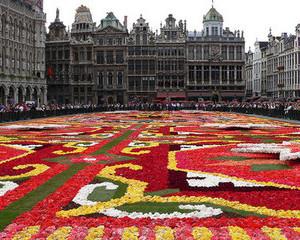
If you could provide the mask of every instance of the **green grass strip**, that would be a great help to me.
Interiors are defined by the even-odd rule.
[[[284,170],[291,169],[291,167],[287,165],[281,164],[263,164],[259,165],[253,165],[251,166],[251,170],[256,172],[263,171],[269,171]]]
[[[73,176],[79,171],[88,165],[85,163],[80,164],[75,164],[65,171],[55,176],[45,183],[29,193],[21,199],[14,202],[8,206],[2,211],[0,211],[0,232],[8,225],[18,216],[25,212],[30,211],[36,204],[44,199],[53,192],[60,187],[69,179]]]
[[[55,176],[49,180],[44,184],[32,191],[22,198],[14,202],[5,208],[4,210],[0,211],[0,232],[7,226],[18,216],[26,212],[31,210],[36,204],[44,199],[53,192],[64,184],[64,183],[78,172],[88,165],[87,163],[82,163],[80,164],[74,164],[70,166],[67,170]],[[106,152],[126,139],[135,131],[133,130],[128,130],[121,136],[117,138],[105,145],[97,151],[93,153],[94,157],[100,154],[105,154]],[[64,156],[48,160],[52,161],[58,161],[65,160]]]
[[[109,150],[116,146],[120,143],[126,139],[134,132],[136,132],[133,130],[129,130],[127,131],[121,136],[115,139],[102,147],[97,151],[95,151],[92,155],[92,156],[96,156],[99,155],[104,154]]]

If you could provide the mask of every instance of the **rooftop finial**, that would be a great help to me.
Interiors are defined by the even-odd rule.
[[[59,21],[59,9],[57,7],[56,12],[56,17],[55,21]]]
[[[212,0],[212,9],[214,6],[214,0]]]

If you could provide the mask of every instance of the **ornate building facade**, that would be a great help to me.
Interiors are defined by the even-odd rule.
[[[34,101],[38,106],[47,102],[47,88],[45,76],[45,43],[46,31],[45,27],[46,17],[42,10],[43,0],[2,0],[0,3],[0,87],[0,104],[12,104],[21,103],[27,101]]]
[[[49,76],[53,71],[48,72],[49,82],[62,84],[56,86],[64,89],[63,83],[69,84],[70,94],[66,97],[59,99],[67,103],[66,98],[72,104],[81,103],[108,104],[117,103],[124,104],[128,102],[141,101],[146,102],[156,100],[198,100],[199,98],[212,99],[216,96],[221,99],[243,98],[245,90],[245,82],[243,73],[245,60],[244,55],[244,39],[243,32],[236,31],[232,32],[227,28],[223,30],[223,18],[213,6],[205,16],[202,32],[188,32],[186,22],[181,20],[177,22],[173,15],[169,14],[159,31],[153,32],[149,24],[141,15],[133,25],[132,30],[128,32],[126,16],[122,24],[111,11],[98,25],[94,23],[89,9],[81,5],[77,10],[71,31],[66,33],[64,25],[57,19],[50,25],[48,37],[47,48],[53,46],[58,49],[60,44],[70,49],[69,70],[69,78],[67,82],[65,77],[61,79],[60,69],[66,74],[65,67],[66,63],[62,63],[62,69],[58,62],[69,60],[59,58],[55,64],[50,58],[46,65],[57,66],[59,79]],[[52,41],[50,37],[56,31],[61,32],[62,39]],[[56,98],[57,89],[50,87],[49,98]]]
[[[268,37],[268,41],[262,42],[257,41],[255,44],[255,50],[253,54],[253,61],[248,63],[252,66],[253,71],[252,78],[252,86],[247,84],[247,92],[249,96],[269,98],[270,99],[275,99],[280,98],[291,99],[300,98],[300,73],[299,69],[300,61],[300,25],[296,25],[295,34],[282,33],[281,36],[274,36],[270,30]]]
[[[155,33],[151,31],[149,25],[146,21],[141,15],[137,22],[133,24],[133,28],[129,35],[128,42],[128,101],[133,102],[135,101],[144,102],[150,101],[156,98],[156,72],[157,74],[156,67],[156,50]]]
[[[189,100],[196,100],[200,98],[204,99],[223,100],[243,99],[245,92],[245,83],[243,71],[244,71],[245,59],[244,55],[245,43],[243,32],[238,31],[232,32],[228,29],[230,28],[223,29],[223,17],[213,6],[203,18],[203,29],[200,33],[196,31],[188,33],[187,44],[187,93]]]
[[[71,97],[70,58],[70,47],[69,34],[66,30],[66,26],[60,21],[59,14],[59,10],[57,9],[56,17],[55,21],[50,24],[49,29],[49,33],[47,34],[46,45],[46,55],[47,63],[46,68],[48,91],[48,101],[51,103],[56,103],[60,104],[72,102]]]

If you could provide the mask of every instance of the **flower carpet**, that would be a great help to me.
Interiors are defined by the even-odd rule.
[[[0,125],[0,239],[72,239],[88,239],[169,240],[173,239],[192,240],[246,240],[250,239],[275,240],[296,240],[300,238],[300,125],[285,122],[227,113],[217,113],[194,111],[175,112],[113,112],[52,118],[4,124]]]

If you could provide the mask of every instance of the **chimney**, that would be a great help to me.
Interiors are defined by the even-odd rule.
[[[128,16],[124,16],[124,23],[123,23],[125,28],[127,29],[128,21]]]

